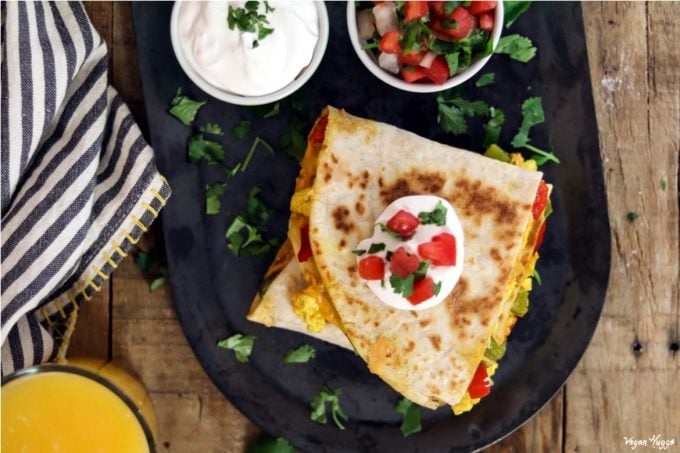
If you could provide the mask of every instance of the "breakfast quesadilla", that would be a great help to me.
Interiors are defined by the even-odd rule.
[[[512,164],[443,145],[389,125],[355,117],[329,106],[321,115],[311,132],[292,200],[287,244],[281,249],[265,278],[264,294],[255,298],[248,320],[307,333],[341,346],[351,345],[370,370],[411,401],[432,409],[449,403],[457,414],[469,409],[490,390],[490,379],[505,349],[505,342],[518,316],[526,314],[534,267],[548,212],[550,187],[544,183],[533,161],[524,161],[519,154],[508,155],[498,148],[490,150],[493,155]]]

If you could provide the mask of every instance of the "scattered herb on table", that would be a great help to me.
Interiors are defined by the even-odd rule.
[[[275,438],[269,436],[263,435],[255,442],[246,448],[246,453],[294,453],[294,450],[289,441],[281,437]]]
[[[513,59],[525,63],[529,61],[535,57],[537,49],[533,45],[532,41],[528,38],[517,34],[505,36],[500,39],[494,52],[497,54],[506,54]]]
[[[539,166],[544,164],[548,161],[552,161],[559,164],[561,162],[554,153],[542,150],[530,144],[529,132],[532,127],[545,121],[544,114],[540,97],[532,97],[525,100],[522,105],[522,112],[523,118],[522,123],[517,133],[510,144],[517,149],[523,147],[535,154],[531,157]]]
[[[528,10],[531,4],[531,1],[517,1],[507,0],[503,2],[504,10],[504,17],[505,27],[508,28],[518,19],[518,17]]]
[[[266,1],[262,2],[256,1],[246,1],[243,7],[237,7],[235,8],[230,5],[228,8],[227,23],[230,30],[237,28],[243,32],[257,33],[257,39],[253,41],[253,48],[259,47],[259,42],[274,32],[273,28],[268,27],[269,23],[266,14],[275,10]],[[259,12],[260,3],[264,3],[264,15]]]
[[[240,168],[240,172],[245,172],[251,160],[258,145],[262,146],[272,155],[276,154],[271,145],[264,140],[258,136],[254,140],[249,151]]]
[[[147,274],[151,279],[149,286],[149,292],[153,291],[165,285],[168,280],[168,273],[167,266],[162,264],[154,252],[139,251],[135,257],[135,263],[142,273]]]
[[[487,149],[490,146],[499,142],[502,127],[505,122],[505,115],[502,110],[494,107],[490,107],[489,112],[489,121],[483,126],[484,134],[483,149]]]
[[[236,125],[232,129],[232,134],[238,141],[242,138],[251,130],[252,126],[252,122],[247,120],[242,120]]]
[[[296,349],[289,350],[285,355],[284,359],[285,363],[289,364],[298,363],[306,363],[315,357],[316,351],[313,345],[305,344]]]
[[[667,181],[664,179],[662,179],[660,184],[661,186],[662,191],[666,191],[667,185]]]
[[[221,348],[233,350],[237,361],[241,363],[247,363],[251,354],[256,337],[249,335],[244,335],[237,333],[225,339],[221,340],[216,345]]]
[[[437,121],[445,131],[457,135],[464,134],[467,130],[467,124],[466,117],[485,116],[489,115],[489,107],[484,101],[469,101],[458,96],[455,91],[449,90],[438,94],[436,98],[438,105],[438,114]]]
[[[400,428],[401,432],[406,437],[421,431],[422,429],[420,413],[419,407],[406,398],[402,398],[398,403],[396,407],[397,412],[403,415],[402,422]]]
[[[327,424],[326,405],[328,402],[331,407],[331,412],[333,420],[338,428],[344,430],[345,428],[340,419],[347,421],[348,419],[341,406],[339,401],[339,397],[342,392],[342,389],[332,389],[328,387],[324,387],[313,399],[311,403],[311,409],[310,418],[314,421],[323,424]]]
[[[200,130],[202,132],[220,136],[224,135],[224,133],[223,128],[219,125],[215,123],[207,123],[207,124],[201,127]]]
[[[266,229],[266,224],[270,215],[270,210],[257,196],[260,190],[257,186],[250,190],[248,198],[246,211],[236,216],[226,231],[226,235],[228,243],[227,246],[236,256],[261,256],[271,251],[279,242],[277,238],[264,239],[262,234]]]
[[[201,134],[197,134],[190,137],[187,144],[187,150],[189,159],[193,164],[203,159],[210,165],[221,164],[224,159],[225,152],[223,146],[219,143],[215,141],[206,139]]]
[[[626,216],[628,222],[632,223],[638,219],[639,217],[639,215],[635,212],[629,212]]]
[[[495,74],[494,72],[490,72],[488,73],[482,74],[475,83],[476,88],[477,87],[482,87],[490,85],[494,83],[495,83]]]
[[[280,113],[280,101],[269,104],[254,106],[250,107],[250,110],[258,117],[264,119],[272,118]]]
[[[541,277],[539,273],[535,268],[532,272],[532,278],[534,278],[539,285],[542,285],[542,281]]]
[[[205,212],[209,215],[214,215],[219,213],[221,209],[221,204],[220,197],[224,194],[226,187],[226,183],[215,183],[217,184],[207,185],[205,193],[206,208]]]
[[[202,106],[206,104],[206,101],[196,101],[182,94],[181,88],[178,89],[170,104],[169,113],[176,118],[186,126],[190,126],[193,122],[198,111]]]

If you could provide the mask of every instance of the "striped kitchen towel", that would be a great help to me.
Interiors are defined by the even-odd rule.
[[[156,169],[153,154],[126,106],[108,82],[107,46],[93,28],[81,3],[2,2],[0,139],[1,143],[1,315],[2,374],[53,359],[65,350],[79,304],[91,298],[154,220],[170,195],[169,185]]]

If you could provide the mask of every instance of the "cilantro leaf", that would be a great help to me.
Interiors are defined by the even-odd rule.
[[[660,183],[660,184],[662,191],[666,191],[667,185],[667,181],[664,179],[662,179]]]
[[[402,422],[400,428],[402,434],[406,437],[421,431],[422,429],[419,407],[406,398],[402,398],[398,403],[396,407],[397,412],[403,415]]]
[[[415,278],[415,274],[409,274],[407,278],[402,278],[396,274],[392,274],[389,280],[392,288],[396,294],[400,294],[406,298],[410,297],[413,293],[413,286]]]
[[[522,104],[522,110],[523,118],[522,123],[517,133],[511,142],[512,146],[516,148],[525,147],[529,140],[529,130],[535,125],[543,123],[545,121],[544,114],[540,97],[529,97]]]
[[[245,453],[294,453],[294,450],[289,441],[281,437],[274,438],[265,435],[260,438],[254,443],[248,446]]]
[[[633,212],[629,212],[626,216],[627,220],[631,223],[632,223],[639,218],[639,215],[637,213]]]
[[[438,113],[437,120],[445,132],[451,133],[457,135],[464,134],[467,130],[467,124],[464,115],[460,109],[454,106],[450,106],[439,102],[438,107]]]
[[[532,278],[534,278],[539,285],[542,285],[542,281],[541,277],[539,273],[535,268],[532,272]]]
[[[252,122],[247,120],[242,120],[236,125],[232,129],[232,134],[238,141],[242,138],[250,131],[252,126]]]
[[[490,72],[483,74],[479,77],[475,83],[475,86],[480,87],[482,87],[490,85],[494,83],[495,81],[495,73],[493,72]]]
[[[499,140],[502,126],[505,122],[505,116],[503,111],[494,107],[490,107],[489,111],[490,119],[483,127],[484,131],[484,135],[483,148],[485,149],[494,144],[497,144]]]
[[[505,27],[508,28],[516,21],[519,16],[528,10],[531,4],[531,1],[524,1],[506,0],[503,5],[504,7],[504,17]]]
[[[542,150],[527,143],[524,147],[534,153],[531,158],[533,160],[536,162],[537,166],[540,166],[544,164],[548,161],[552,161],[559,164],[561,162],[553,152],[549,152]]]
[[[220,136],[225,135],[221,126],[215,123],[208,123],[205,125],[200,127],[200,131],[203,132],[215,135],[219,135]]]
[[[490,344],[485,351],[484,356],[488,359],[497,362],[503,357],[506,351],[506,343],[498,344],[495,340],[493,335],[490,340]]]
[[[442,283],[443,282],[439,281],[434,285],[433,292],[433,293],[435,296],[439,294],[441,290],[442,284]]]
[[[240,168],[240,172],[245,172],[254,154],[254,152],[258,145],[262,145],[270,154],[274,155],[274,149],[264,140],[258,136],[254,140],[249,151]]]
[[[447,16],[451,15],[455,9],[463,3],[462,1],[445,1],[444,4],[444,11]]]
[[[378,224],[382,231],[387,233],[391,236],[402,240],[404,239],[400,233],[389,228],[386,224],[382,223]]]
[[[429,268],[430,264],[431,264],[429,260],[425,260],[420,262],[417,269],[414,274],[414,280],[419,280],[425,277]]]
[[[221,340],[216,345],[221,348],[233,350],[237,361],[241,363],[245,363],[249,361],[253,346],[256,338],[251,335],[243,335],[238,333],[228,338]]]
[[[424,211],[419,213],[418,217],[423,225],[428,224],[433,224],[441,226],[445,224],[446,222],[447,209],[440,200],[437,204],[433,210],[428,212]]]
[[[344,412],[339,401],[339,397],[342,392],[342,389],[332,389],[328,387],[324,387],[313,399],[311,403],[311,408],[310,417],[313,421],[324,424],[327,424],[326,408],[326,404],[330,402],[332,416],[333,420],[338,428],[344,431],[345,427],[339,419],[348,420],[347,416]]]
[[[296,349],[290,350],[286,353],[284,359],[285,363],[289,364],[296,363],[306,363],[315,357],[316,351],[313,345],[306,344]]]
[[[450,75],[455,75],[458,70],[459,64],[459,54],[456,52],[452,53],[450,53],[445,55],[445,59],[447,63],[449,70]]]
[[[489,106],[483,101],[469,101],[459,97],[454,99],[452,101],[455,106],[459,107],[462,112],[465,116],[471,117],[476,116],[485,116],[489,114]]]
[[[371,244],[368,250],[368,254],[372,254],[385,250],[386,246],[384,243],[375,243]]]
[[[206,202],[206,214],[213,215],[219,213],[221,208],[220,196],[224,194],[226,187],[226,183],[218,183],[206,186],[205,196]]]
[[[170,104],[169,113],[181,122],[186,126],[190,126],[194,120],[198,110],[204,105],[205,105],[207,101],[197,101],[181,94],[181,88],[178,89]]]
[[[421,42],[428,40],[432,33],[429,27],[421,20],[416,20],[408,23],[404,28],[403,35],[400,39],[400,43],[403,53],[418,52],[422,50]]]
[[[534,47],[532,42],[529,38],[516,34],[501,37],[496,48],[494,53],[501,54],[506,54],[513,59],[525,63],[533,59],[536,54],[536,47]]]
[[[365,254],[367,251],[363,249],[355,249],[357,250],[352,250],[352,253],[357,256],[361,256]]]
[[[253,41],[253,48],[259,47],[259,41],[273,33],[274,29],[265,27],[270,23],[265,14],[258,14],[259,5],[259,1],[247,1],[244,8],[228,6],[227,23],[230,30],[237,28],[243,32],[257,33],[257,40]],[[275,10],[269,6],[265,1],[265,13]]]
[[[259,188],[255,187],[249,193],[246,212],[236,216],[227,230],[225,234],[228,242],[227,247],[237,256],[247,256],[254,255],[261,256],[271,251],[278,243],[278,239],[274,238],[265,241],[261,233],[266,230],[266,224],[270,215],[270,211],[257,196]]]
[[[200,160],[204,160],[211,165],[221,163],[223,160],[225,151],[221,144],[215,141],[205,139],[200,133],[189,138],[187,145],[189,159],[193,164]]]

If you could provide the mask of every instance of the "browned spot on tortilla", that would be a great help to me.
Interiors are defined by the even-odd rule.
[[[438,335],[429,335],[428,338],[436,351],[440,351],[441,345],[441,337]]]
[[[387,205],[400,198],[405,196],[414,194],[410,186],[408,181],[404,178],[400,178],[392,185],[380,191],[380,195],[385,205]]]
[[[415,169],[414,169],[387,186],[381,177],[379,180],[380,195],[384,204],[388,204],[399,198],[410,195],[425,194],[429,194],[436,195],[441,193],[446,181],[446,174],[437,172],[430,172],[424,173]]]
[[[482,317],[480,323],[484,326],[489,326],[491,322],[491,319],[489,315],[486,315]]]
[[[332,176],[333,175],[329,172],[324,174],[324,180],[325,182],[329,182],[331,180]]]
[[[347,271],[351,274],[355,273],[357,269],[355,265],[351,264],[353,265],[348,266]]]
[[[379,322],[378,321],[374,321],[374,327],[378,327],[379,326]]]
[[[332,159],[333,163],[337,164],[339,162],[337,156],[333,153],[331,153],[330,155],[331,157],[331,161]]]
[[[490,250],[490,255],[493,260],[497,263],[500,263],[502,260],[502,258],[497,248],[496,249],[495,247]]]
[[[320,243],[318,241],[314,240],[312,240],[312,244],[313,244],[315,249],[320,249]]]
[[[510,199],[494,187],[483,186],[481,181],[459,176],[455,183],[455,188],[448,198],[455,201],[456,207],[461,209],[474,220],[482,217],[491,215],[495,223],[511,227],[519,220],[519,212],[523,205]]]
[[[414,318],[418,318],[418,315],[416,311],[409,311],[409,312]],[[405,327],[407,327],[406,325]]]
[[[471,320],[468,318],[464,316],[462,316],[457,320],[464,326],[470,326],[471,324]]]
[[[436,396],[441,394],[441,390],[437,387],[433,386],[430,386],[429,389],[431,394]]]
[[[350,211],[345,205],[340,205],[333,210],[332,215],[334,219],[334,224],[336,229],[344,232],[348,233],[354,228],[354,224],[348,220],[350,215]]]
[[[416,180],[420,186],[424,189],[425,192],[433,194],[438,193],[442,190],[446,181],[445,177],[441,174],[435,173],[430,173],[426,174],[419,174],[416,176]]]
[[[385,184],[384,185],[384,181],[381,175],[378,180],[378,184],[380,188],[383,188]]]
[[[318,233],[319,232],[319,228],[315,226],[315,227],[312,228],[312,232],[314,233]]]
[[[354,187],[354,184],[352,180],[349,180],[348,183],[348,188],[351,189]]]
[[[420,326],[424,328],[428,326],[431,322],[431,320],[429,319],[424,319],[426,320],[422,320],[419,322]]]
[[[339,242],[339,248],[344,248],[346,245],[346,241],[345,239],[341,239]]]
[[[363,204],[361,202],[357,201],[355,204],[355,209],[357,212],[357,213],[361,215],[362,214],[365,212],[365,208]]]
[[[404,352],[408,353],[414,350],[415,346],[415,342],[411,341],[409,341],[406,348],[405,348]]]

